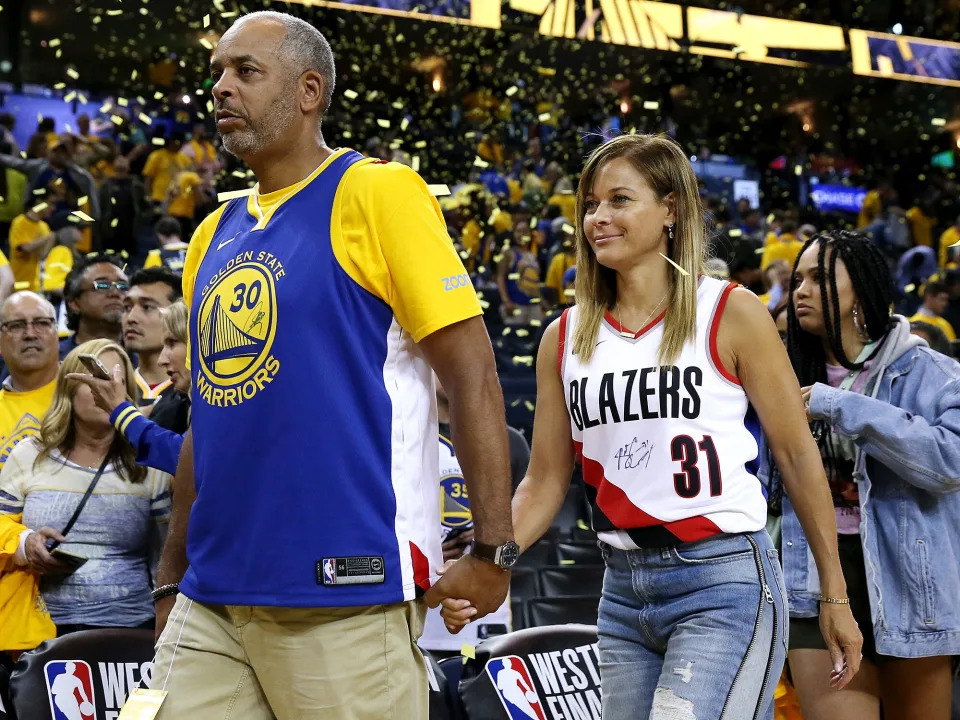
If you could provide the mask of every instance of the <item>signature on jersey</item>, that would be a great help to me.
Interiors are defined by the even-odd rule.
[[[618,470],[623,469],[631,469],[639,467],[643,464],[644,470],[648,467],[653,448],[653,443],[648,440],[641,442],[635,436],[631,442],[621,447],[614,456],[617,461]]]

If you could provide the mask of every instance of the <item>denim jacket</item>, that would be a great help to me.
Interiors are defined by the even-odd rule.
[[[960,492],[960,408],[960,364],[928,348],[924,342],[910,335],[908,321],[894,315],[894,323],[871,367],[866,393],[859,394],[816,383],[810,397],[810,415],[827,420],[839,433],[854,440],[857,450],[853,474],[859,490],[861,512],[860,535],[863,546],[872,619],[878,653],[902,658],[960,654]],[[819,579],[813,558],[789,497],[783,497],[783,566],[791,616],[814,617],[818,614]],[[765,447],[761,447],[761,480],[766,487],[770,476]]]

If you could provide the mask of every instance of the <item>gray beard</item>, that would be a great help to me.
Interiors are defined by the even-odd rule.
[[[264,118],[255,124],[248,120],[248,127],[243,130],[233,132],[222,136],[222,143],[225,150],[238,158],[257,154],[283,136],[292,123],[295,103],[292,98],[287,99],[282,96],[280,100],[272,105]]]

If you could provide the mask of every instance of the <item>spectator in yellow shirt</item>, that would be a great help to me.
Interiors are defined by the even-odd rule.
[[[785,219],[782,224],[782,229],[778,241],[765,245],[761,261],[761,269],[766,270],[769,265],[776,260],[785,260],[792,270],[797,257],[803,246],[803,242],[798,239],[795,233],[797,228],[795,220]]]
[[[939,282],[929,282],[926,287],[923,296],[923,304],[915,315],[909,318],[909,322],[923,322],[939,328],[951,343],[957,338],[953,327],[943,316],[950,301],[950,294],[946,284]]]
[[[74,266],[76,248],[81,239],[81,232],[76,226],[68,226],[56,231],[56,243],[47,254],[40,266],[39,273],[39,286],[42,292],[48,296],[57,296],[62,297],[64,289],[66,278]]]
[[[46,255],[55,242],[55,237],[46,221],[52,213],[53,209],[49,203],[42,203],[38,206],[40,210],[29,209],[14,219],[10,231],[10,265],[17,289],[38,291],[39,260]]]
[[[956,265],[958,257],[960,254],[960,248],[953,246],[960,242],[960,216],[958,216],[955,223],[941,234],[939,240],[938,263],[940,267],[945,269],[949,266]]]
[[[567,271],[576,264],[573,228],[567,224],[570,230],[561,229],[561,241],[560,248],[552,258],[549,265],[544,286],[544,298],[551,306],[559,305],[564,306],[569,304],[573,300],[564,295],[564,277]]]
[[[142,173],[145,179],[146,190],[148,199],[152,202],[161,204],[165,201],[169,187],[179,172],[188,168],[191,164],[191,160],[181,150],[183,143],[183,133],[174,132],[167,140],[164,148],[153,151],[148,157]]]
[[[216,149],[209,139],[209,134],[204,124],[198,122],[193,129],[191,140],[183,146],[182,153],[192,160],[202,180],[205,192],[215,193],[216,176],[224,166],[218,155]]]
[[[932,232],[936,222],[935,218],[927,214],[918,203],[905,212],[910,229],[913,246],[919,246],[932,247]]]
[[[876,220],[882,213],[885,208],[896,200],[896,194],[889,183],[883,182],[877,188],[868,192],[861,207],[858,218],[858,228],[866,227]]]
[[[168,189],[167,214],[177,218],[181,225],[183,237],[191,237],[195,226],[194,220],[198,206],[202,207],[206,204],[202,189],[202,180],[192,164],[176,175]]]

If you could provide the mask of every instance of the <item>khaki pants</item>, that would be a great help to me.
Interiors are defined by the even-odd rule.
[[[416,644],[424,626],[425,604],[419,601],[383,606],[331,608],[288,608],[204,605],[179,595],[158,644],[151,686],[168,692],[157,718],[161,720],[348,720],[428,720],[428,681],[425,661]]]

